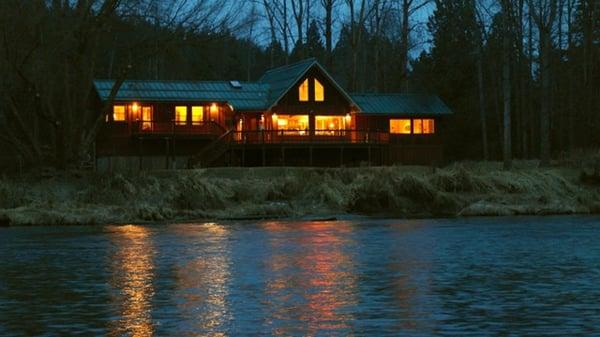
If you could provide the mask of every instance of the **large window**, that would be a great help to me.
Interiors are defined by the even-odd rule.
[[[125,121],[126,119],[126,107],[123,105],[114,105],[113,108],[113,121]]]
[[[299,101],[305,102],[309,100],[309,83],[308,79],[305,79],[301,84],[299,87]]]
[[[346,129],[346,120],[345,116],[315,116],[315,128],[316,126],[315,135],[341,135],[342,131]]]
[[[273,117],[273,121],[277,128],[277,130],[281,130],[283,135],[308,135],[309,121],[308,115],[278,115]]]
[[[314,89],[315,101],[319,102],[323,102],[325,100],[324,87],[317,79],[314,79]]]
[[[187,121],[187,106],[176,106],[175,109],[175,124],[178,125],[185,125]]]
[[[390,125],[390,133],[393,134],[410,134],[411,132],[411,120],[409,119],[390,119],[389,123]]]
[[[191,110],[192,116],[192,124],[197,124],[195,125],[201,124],[201,123],[204,119],[204,107],[202,106],[192,106]]]
[[[416,134],[431,134],[435,133],[435,124],[434,119],[414,119],[414,126],[413,133]]]
[[[390,134],[435,134],[435,119],[390,119]]]

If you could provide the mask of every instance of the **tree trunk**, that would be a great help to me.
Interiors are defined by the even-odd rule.
[[[540,49],[541,83],[542,88],[540,118],[540,165],[546,167],[550,165],[550,104],[551,96],[550,65],[551,33],[549,28],[544,27],[540,32]]]
[[[403,0],[402,5],[401,42],[400,55],[401,79],[400,77],[401,85],[401,91],[404,92],[408,91],[408,72],[409,32],[409,28],[410,6],[413,0]]]
[[[483,66],[482,43],[481,38],[478,43],[477,50],[477,65],[478,81],[479,103],[481,130],[483,157],[484,160],[489,160],[488,140],[487,133],[487,120],[485,108],[485,93],[484,89]]]
[[[332,50],[332,23],[333,25],[332,18],[333,7],[335,0],[324,0],[323,3],[325,11],[325,33],[326,55],[326,65],[331,71],[333,61]]]
[[[475,20],[477,25],[476,30],[476,38],[477,38],[475,50],[476,58],[479,103],[480,121],[483,158],[485,161],[489,160],[488,138],[487,133],[487,122],[485,102],[484,74],[483,63],[483,40],[485,32],[483,23],[477,18],[477,6],[475,0],[471,0],[472,9],[476,16]]]
[[[512,151],[511,114],[511,90],[510,67],[511,58],[510,52],[509,21],[508,19],[509,15],[508,4],[505,4],[503,11],[504,21],[503,44],[503,65],[502,70],[503,92],[503,139],[504,137],[503,155],[504,169],[509,171],[512,167]]]

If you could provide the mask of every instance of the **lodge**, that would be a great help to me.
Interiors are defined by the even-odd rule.
[[[450,110],[437,96],[422,94],[393,94],[347,93],[314,58],[300,62],[268,70],[257,82],[221,81],[164,81],[128,80],[123,83],[114,98],[109,102],[114,80],[94,80],[94,86],[99,110],[106,103],[112,104],[112,114],[107,115],[106,124],[98,136],[95,145],[96,166],[102,170],[180,168],[216,166],[337,166],[415,164],[439,164],[443,159],[443,148],[439,134],[445,117],[451,114]]]

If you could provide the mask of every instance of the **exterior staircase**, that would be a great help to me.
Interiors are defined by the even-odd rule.
[[[232,130],[228,130],[201,150],[200,152],[195,155],[191,156],[188,160],[188,168],[194,168],[207,167],[214,166],[222,156],[228,152],[230,148],[230,144],[232,140],[233,132]]]

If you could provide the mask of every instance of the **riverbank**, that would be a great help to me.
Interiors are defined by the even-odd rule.
[[[0,225],[40,225],[134,223],[168,221],[183,221],[193,219],[250,219],[273,218],[327,217],[333,214],[355,214],[409,218],[422,217],[449,217],[456,216],[600,213],[600,188],[582,183],[579,168],[561,167],[539,169],[536,162],[516,162],[513,171],[503,171],[499,163],[460,163],[441,169],[411,166],[346,168],[219,168],[182,171],[133,172],[129,174],[104,174],[89,172],[72,172],[4,177],[0,181]]]

